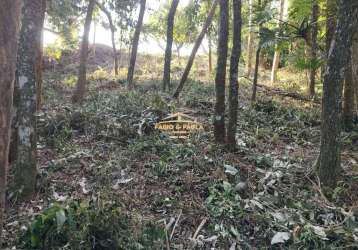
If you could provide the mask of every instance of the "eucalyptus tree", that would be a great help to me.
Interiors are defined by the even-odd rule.
[[[142,28],[143,21],[146,7],[146,0],[140,0],[140,9],[138,18],[133,37],[131,48],[130,62],[129,63],[127,78],[127,87],[131,90],[134,86],[133,80],[135,67],[136,60],[139,41],[140,35]]]
[[[6,199],[5,200],[7,181],[8,160],[11,126],[11,116],[13,97],[13,92],[15,77],[17,50],[17,43],[20,24],[21,7],[22,1],[20,0],[2,0],[0,3],[0,248],[1,248],[3,240],[2,234],[4,221],[5,205]]]
[[[219,0],[220,10],[219,33],[218,41],[217,58],[217,64],[215,80],[216,100],[215,104],[214,117],[214,133],[215,141],[219,143],[225,143],[225,137],[226,133],[225,126],[225,100],[226,72],[228,49],[228,40],[229,32],[228,28],[229,24],[229,14],[228,1],[224,0]]]
[[[338,0],[338,6],[337,23],[335,35],[328,56],[328,60],[323,82],[323,96],[322,103],[321,126],[321,137],[320,154],[316,165],[319,178],[321,182],[324,186],[335,187],[337,182],[337,178],[341,164],[341,141],[340,137],[342,116],[342,82],[344,77],[345,69],[350,57],[350,49],[346,49],[352,47],[353,35],[356,31],[356,27],[358,19],[358,3],[354,0]]]

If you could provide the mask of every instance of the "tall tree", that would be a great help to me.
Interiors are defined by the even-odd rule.
[[[326,0],[326,53],[327,57],[335,34],[336,24],[337,3],[337,0]]]
[[[225,126],[225,92],[226,72],[228,49],[228,34],[229,18],[228,1],[224,0],[219,0],[220,10],[219,33],[218,41],[217,58],[217,66],[215,80],[216,99],[214,115],[214,131],[215,141],[221,143],[225,143],[225,133],[226,135]]]
[[[354,0],[338,0],[338,17],[335,37],[332,43],[329,55],[323,83],[323,92],[321,121],[321,136],[320,155],[316,165],[319,178],[323,185],[333,187],[336,185],[338,171],[341,167],[340,146],[341,119],[342,107],[342,83],[344,76],[345,68],[348,62],[350,54],[347,48],[351,48],[353,34],[358,18],[358,3]]]
[[[247,60],[246,67],[246,76],[248,77],[251,75],[252,67],[254,45],[254,41],[253,22],[253,0],[249,0],[249,15],[248,26],[249,32],[248,30],[247,47],[247,57],[246,62]]]
[[[273,61],[272,69],[271,74],[271,83],[272,83],[276,82],[277,78],[277,71],[279,66],[280,58],[280,50],[278,45],[276,45],[275,50]],[[282,27],[283,18],[284,12],[285,0],[280,0],[280,10],[279,15],[278,26],[279,28]]]
[[[41,14],[41,20],[40,27],[42,27],[41,31],[41,35],[40,42],[38,45],[38,54],[36,66],[36,76],[37,92],[36,97],[37,95],[37,110],[41,109],[41,108],[43,104],[43,76],[43,30],[45,17],[46,9],[46,1],[48,0],[42,0],[42,7],[39,11]]]
[[[178,86],[174,94],[173,93],[173,98],[178,98],[181,92],[188,77],[195,58],[197,52],[201,44],[203,39],[211,24],[214,16],[217,5],[220,0],[214,0],[214,1],[209,12],[207,17],[204,23],[201,31],[195,43],[191,53],[189,57],[188,61]]]
[[[230,78],[229,101],[229,119],[227,131],[227,142],[231,148],[236,148],[236,135],[237,123],[238,101],[238,70],[239,62],[241,54],[241,28],[242,24],[241,11],[241,0],[233,0],[233,43],[231,55],[230,66]]]
[[[309,85],[308,94],[311,98],[315,96],[315,86],[317,70],[315,64],[317,60],[318,42],[317,43],[318,29],[319,8],[318,0],[313,0],[312,7],[312,20],[311,39],[311,45],[309,49],[310,51],[310,57],[311,65],[309,71]]]
[[[22,10],[22,22],[20,34],[17,63],[17,69],[15,87],[15,94],[16,98],[14,104],[16,112],[13,126],[16,134],[14,144],[17,147],[16,152],[16,157],[14,167],[14,180],[15,188],[18,193],[18,197],[22,199],[30,199],[35,192],[37,169],[37,159],[36,149],[37,145],[36,126],[36,118],[35,114],[37,109],[36,101],[38,73],[39,68],[38,64],[42,54],[40,50],[42,42],[42,34],[44,13],[42,0],[34,0],[30,1],[25,1]]]
[[[130,60],[130,63],[128,68],[127,83],[128,88],[130,89],[134,87],[133,79],[134,75],[135,66],[137,55],[138,46],[140,35],[142,28],[143,21],[146,5],[146,0],[141,0],[140,3],[140,11],[133,38],[132,45]]]
[[[163,85],[164,92],[168,87],[169,90],[171,85],[170,82],[171,65],[172,49],[173,39],[174,21],[176,10],[179,3],[179,0],[173,0],[168,14],[167,21],[167,40],[165,54],[164,64]]]
[[[10,138],[11,122],[11,114],[13,98],[13,91],[15,76],[17,52],[17,43],[19,30],[20,28],[21,0],[2,0],[0,3],[0,249],[2,245],[2,231],[4,222],[5,204],[6,199],[5,199],[7,179],[8,159]]]
[[[92,16],[95,5],[96,0],[90,0],[87,8],[87,12],[85,20],[83,35],[81,46],[80,57],[80,63],[79,68],[78,79],[75,92],[74,93],[72,97],[72,102],[77,103],[82,102],[83,99],[85,94],[86,88],[86,76],[87,66],[88,52],[89,36],[90,28],[92,20]]]
[[[109,28],[111,32],[111,39],[114,63],[114,70],[116,77],[119,73],[118,69],[119,65],[117,52],[115,38],[115,33],[116,29],[114,25],[111,13],[105,6],[97,1],[97,4],[101,10],[106,16],[108,21]]]

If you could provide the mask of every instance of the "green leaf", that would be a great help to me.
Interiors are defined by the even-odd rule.
[[[66,217],[64,210],[60,209],[62,210],[57,211],[56,214],[57,229],[59,232],[66,221],[67,218]]]

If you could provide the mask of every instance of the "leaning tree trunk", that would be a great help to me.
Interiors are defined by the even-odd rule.
[[[355,90],[353,81],[352,68],[352,61],[350,56],[348,64],[345,66],[346,68],[344,84],[344,89],[343,116],[343,120],[344,126],[347,131],[350,131],[353,127],[353,122],[354,102],[354,94]],[[350,52],[353,50],[349,50]]]
[[[5,211],[7,175],[11,123],[11,116],[13,97],[13,91],[15,76],[17,52],[18,36],[20,26],[21,0],[1,0],[0,3],[0,248],[2,248],[2,235]]]
[[[80,58],[80,62],[78,78],[76,89],[71,100],[75,103],[83,102],[82,101],[84,97],[86,89],[86,76],[87,66],[88,52],[89,36],[90,28],[92,20],[92,15],[94,8],[95,4],[95,0],[90,0],[87,10],[87,12],[84,27],[84,31],[81,46]]]
[[[358,19],[358,7],[355,0],[339,0],[338,9],[338,18],[336,32],[330,51],[326,70],[323,83],[323,92],[321,121],[321,136],[320,155],[317,164],[317,171],[321,182],[325,186],[335,187],[337,179],[338,172],[341,166],[340,147],[341,142],[340,137],[341,128],[342,92],[342,83],[344,76],[345,68],[348,62],[350,55],[348,48],[352,45],[353,32]]]
[[[139,39],[142,27],[145,10],[146,4],[146,0],[141,0],[140,5],[140,11],[138,19],[136,26],[134,35],[132,43],[131,55],[130,59],[130,63],[128,68],[127,83],[128,88],[131,89],[134,87],[133,79],[134,75],[135,66],[137,55],[137,54]]]
[[[312,5],[312,28],[311,41],[310,54],[311,66],[309,70],[309,88],[308,93],[309,97],[313,98],[315,95],[315,88],[316,76],[317,70],[314,62],[317,60],[318,42],[317,44],[318,28],[319,9],[319,5],[317,0],[314,0],[313,4]]]
[[[217,67],[215,79],[216,101],[215,105],[214,122],[214,131],[215,141],[219,143],[224,143],[225,141],[225,92],[226,71],[228,50],[228,31],[229,21],[228,0],[220,0],[220,11],[219,34],[218,40],[217,59]]]
[[[230,78],[229,101],[229,119],[227,131],[227,141],[229,146],[233,149],[236,147],[236,135],[237,123],[238,101],[238,70],[239,62],[241,54],[241,28],[242,24],[241,11],[241,0],[233,0],[233,14],[234,18],[233,23],[233,45],[231,54],[230,67]]]
[[[272,83],[276,82],[277,78],[277,73],[279,65],[280,59],[280,50],[277,44],[275,47],[275,51],[274,55],[272,68],[271,75],[271,83]],[[278,27],[281,28],[282,26],[283,17],[284,11],[285,0],[281,0],[280,5],[280,10],[278,23]]]
[[[246,72],[246,76],[249,77],[250,77],[252,69],[252,64],[254,45],[254,41],[253,22],[253,0],[249,0],[249,17],[248,26],[249,32],[248,30],[247,49],[247,55]]]
[[[39,49],[41,46],[44,13],[41,11],[43,6],[42,0],[33,0],[31,1],[25,1],[22,10],[22,22],[20,35],[17,62],[16,83],[16,102],[14,102],[15,110],[16,114],[13,126],[14,126],[17,140],[12,142],[17,146],[16,153],[16,158],[14,162],[14,187],[17,192],[20,199],[26,200],[31,199],[35,191],[37,170],[37,156],[36,149],[37,145],[36,126],[36,118],[35,114],[37,109],[36,101],[37,87],[36,81],[38,78],[38,62],[41,55]]]
[[[197,52],[201,44],[203,39],[211,24],[214,16],[217,5],[220,0],[215,0],[212,5],[206,20],[198,37],[195,43],[188,61],[178,86],[174,94],[173,93],[173,98],[178,98],[181,92],[188,77],[195,58]]]
[[[119,64],[118,66],[118,58],[116,46],[115,39],[115,31],[116,31],[115,27],[113,23],[112,15],[111,15],[110,11],[107,10],[105,6],[101,4],[97,1],[96,3],[101,10],[106,16],[108,20],[109,26],[111,33],[111,39],[114,63],[114,68],[115,76],[118,76],[119,72],[118,71]]]
[[[170,82],[171,67],[172,49],[173,39],[174,21],[176,10],[179,3],[179,0],[173,0],[168,14],[167,21],[167,40],[165,54],[164,64],[163,85],[163,91],[164,91],[168,88],[169,90],[171,85]]]

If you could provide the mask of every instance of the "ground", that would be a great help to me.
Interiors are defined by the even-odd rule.
[[[215,92],[210,76],[189,80],[179,101],[171,100],[170,94],[161,92],[159,70],[144,72],[146,67],[139,66],[136,91],[127,91],[121,79],[113,79],[106,70],[106,65],[99,69],[91,68],[88,97],[81,106],[71,105],[70,100],[74,75],[67,65],[45,73],[45,105],[39,115],[38,131],[39,137],[38,153],[39,167],[38,192],[32,201],[25,203],[16,202],[16,193],[9,190],[10,203],[7,212],[5,235],[8,239],[4,248],[16,247],[23,249],[269,249],[358,249],[357,217],[358,213],[358,124],[353,132],[343,134],[343,169],[337,189],[323,192],[315,176],[313,166],[319,150],[319,104],[286,96],[268,88],[259,88],[258,102],[252,106],[249,101],[252,86],[244,77],[240,81],[240,105],[237,135],[238,151],[231,151],[214,143],[211,122]],[[205,130],[184,140],[171,139],[153,128],[155,123],[170,113],[177,111],[186,112],[205,124]],[[197,73],[203,67],[197,65]]]

